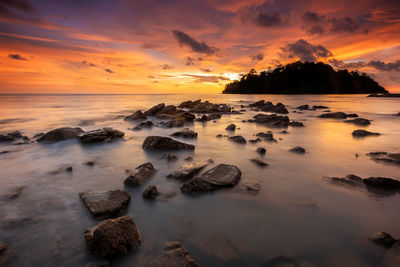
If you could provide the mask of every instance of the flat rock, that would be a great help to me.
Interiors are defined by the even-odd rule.
[[[148,136],[144,141],[142,147],[145,150],[151,150],[155,151],[160,150],[194,150],[195,146],[193,145],[180,142],[168,137],[156,136]]]
[[[346,123],[350,123],[360,126],[366,126],[371,124],[370,120],[362,118],[355,118],[357,119],[353,119],[344,121]]]
[[[246,144],[247,142],[245,138],[241,136],[231,136],[233,137],[228,137],[228,140],[232,141],[237,143]]]
[[[239,168],[233,165],[220,164],[215,167],[207,171],[199,177],[195,178],[192,180],[182,185],[181,190],[185,192],[196,192],[209,191],[225,187],[231,187],[235,185],[239,182],[241,176],[241,172]]]
[[[138,248],[141,244],[141,236],[132,218],[128,216],[123,216],[113,219],[108,219],[103,221],[97,225],[89,228],[85,232],[85,238],[87,246],[90,252],[96,253],[100,253],[102,256],[107,257],[119,254],[125,254],[132,248]]]
[[[253,117],[255,123],[264,124],[277,127],[283,127],[288,126],[290,121],[288,116],[281,116],[274,114],[269,115],[263,114],[258,114]]]
[[[63,128],[58,128],[50,131],[46,133],[36,140],[39,142],[44,143],[49,142],[47,143],[61,141],[75,138],[80,134],[85,132],[82,129],[78,127],[74,128],[68,127],[61,127]]]
[[[385,232],[379,232],[369,237],[369,241],[370,240],[378,245],[388,248],[392,247],[392,245],[397,241],[391,235]]]
[[[208,163],[206,162],[192,162],[185,164],[178,169],[170,173],[167,177],[176,179],[183,180],[190,178],[191,178],[197,173],[205,167],[206,167]]]
[[[262,160],[255,158],[249,160],[257,165],[257,166],[262,167],[266,167],[269,165]]]
[[[152,164],[153,163],[148,162],[143,164],[142,164],[137,167],[132,174],[131,174],[125,179],[124,184],[128,186],[138,186],[142,184],[146,181],[156,173],[156,170]]]
[[[234,131],[236,129],[236,125],[235,124],[231,124],[227,126],[226,129],[226,130],[230,131]]]
[[[111,141],[114,139],[122,138],[124,136],[124,132],[111,128],[103,128],[101,129],[100,129],[84,132],[77,135],[77,136],[81,142],[86,143],[94,143],[98,142]]]
[[[79,193],[79,195],[85,205],[93,215],[97,217],[108,218],[119,216],[125,211],[131,197],[130,197],[129,193],[124,190],[111,190],[109,191],[95,191],[83,192]]]
[[[147,118],[147,117],[142,111],[138,110],[139,111],[136,111],[130,115],[125,117],[125,120],[146,120]]]
[[[380,134],[381,133],[371,132],[361,129],[357,129],[352,132],[353,137],[358,137],[375,136],[379,136]]]
[[[305,154],[306,152],[307,151],[303,148],[299,146],[295,147],[289,150],[291,152],[299,154]]]
[[[172,133],[171,136],[187,138],[197,138],[198,133],[194,131],[189,129],[190,128],[184,128],[183,130]]]
[[[323,114],[322,114],[316,117],[322,118],[326,118],[341,119],[345,119],[349,117],[357,117],[357,114],[347,114],[343,112],[331,112]]]
[[[143,198],[150,199],[156,199],[159,194],[157,187],[154,185],[149,185],[143,192],[142,194]]]
[[[164,247],[162,253],[145,266],[154,267],[199,267],[200,265],[190,256],[188,251],[178,242],[167,242]]]

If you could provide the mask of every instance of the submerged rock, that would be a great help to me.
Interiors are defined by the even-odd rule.
[[[370,240],[378,245],[388,248],[392,247],[392,245],[397,241],[391,235],[385,232],[379,232],[369,237],[369,241]]]
[[[48,142],[48,143],[53,142],[61,141],[75,138],[80,134],[85,132],[82,129],[78,127],[74,128],[68,127],[61,127],[63,128],[58,128],[50,131],[46,133],[36,140],[39,142],[45,143]]]
[[[14,141],[18,139],[23,139],[27,141],[29,141],[29,138],[25,136],[22,135],[20,131],[15,131],[5,134],[0,134],[0,142],[9,142]]]
[[[239,182],[241,176],[241,172],[239,168],[233,165],[220,164],[215,167],[209,170],[200,176],[182,185],[181,190],[185,192],[196,192],[209,191],[225,187],[231,187],[235,185]]]
[[[321,105],[314,105],[313,104],[312,109],[328,109],[329,107]]]
[[[137,127],[142,128],[150,128],[154,126],[153,122],[148,120],[143,122],[142,122],[136,125],[134,129]]]
[[[225,128],[227,129],[225,130],[234,131],[236,129],[236,125],[235,124],[231,124]]]
[[[156,173],[156,170],[152,164],[153,163],[148,162],[138,166],[131,175],[130,175],[125,179],[124,184],[128,186],[137,186],[142,184]]]
[[[186,249],[178,242],[167,242],[164,247],[162,253],[150,262],[146,264],[146,266],[153,267],[200,267],[200,265],[191,257]]]
[[[208,163],[206,162],[193,162],[185,164],[178,169],[170,173],[167,177],[172,178],[183,180],[190,178],[191,178],[197,173],[205,167],[206,167]]]
[[[345,119],[349,117],[358,117],[358,115],[356,114],[347,114],[343,112],[331,112],[323,114],[322,114],[316,117],[322,118],[326,118],[341,119]]]
[[[344,178],[332,177],[327,177],[333,182],[352,186],[363,187],[374,193],[379,194],[387,193],[394,194],[400,191],[400,181],[395,179],[383,177],[376,177],[362,178],[356,175],[350,174]]]
[[[379,136],[380,134],[381,133],[371,132],[361,129],[357,129],[352,132],[353,137],[358,137],[375,136]]]
[[[299,146],[295,147],[289,150],[291,152],[299,154],[305,154],[306,152],[307,151],[303,148]]]
[[[77,136],[81,142],[86,143],[94,143],[98,142],[111,141],[114,139],[122,138],[124,136],[124,132],[111,128],[103,128],[101,129],[100,129],[84,132],[77,135]]]
[[[215,114],[204,115],[204,114],[200,117],[195,120],[197,121],[209,121],[219,119],[221,118],[221,115],[217,113],[213,113]]]
[[[89,228],[85,232],[85,237],[87,246],[90,252],[99,253],[105,257],[113,256],[119,254],[124,254],[133,248],[138,248],[141,244],[141,236],[132,218],[128,216],[124,216],[114,219],[108,219],[103,221],[97,225]]]
[[[150,199],[156,199],[159,194],[157,187],[154,185],[149,185],[143,192],[142,194],[143,198]]]
[[[180,142],[168,137],[156,136],[148,136],[144,141],[142,147],[145,150],[194,150],[195,146],[193,145]]]
[[[257,138],[249,140],[250,143],[254,143],[261,142],[261,139],[257,137]]]
[[[247,140],[246,142],[246,139],[241,136],[231,136],[233,137],[228,137],[228,140],[232,141],[237,143],[246,144]]]
[[[261,160],[256,158],[251,159],[249,160],[251,161],[260,167],[264,167],[268,166],[268,164]]]
[[[85,205],[94,216],[98,217],[109,218],[119,216],[124,212],[130,200],[130,194],[124,190],[111,190],[109,191],[95,191],[83,192],[79,193],[80,198],[81,198]]]
[[[166,154],[163,154],[162,158],[166,159],[168,161],[176,161],[178,158],[178,156],[174,154],[168,153],[164,153]]]
[[[147,117],[142,111],[138,110],[139,111],[136,111],[130,115],[126,117],[125,116],[125,120],[143,120],[147,119]]]
[[[371,124],[370,121],[370,120],[362,118],[357,118],[355,119],[343,121],[346,123],[350,123],[360,126],[366,126]]]
[[[275,105],[271,102],[266,102],[263,100],[261,100],[249,105],[249,107],[255,107],[259,110],[266,112],[277,113],[283,114],[287,114],[288,112],[284,105],[282,103],[278,103]]]
[[[170,136],[174,136],[186,138],[197,138],[198,133],[194,131],[189,129],[190,128],[184,128],[183,130],[175,132]]]
[[[388,163],[400,164],[400,153],[396,153],[378,152],[371,152],[366,155],[370,156],[371,160]]]

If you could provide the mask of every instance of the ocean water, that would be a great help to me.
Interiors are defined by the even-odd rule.
[[[145,262],[159,254],[165,241],[179,241],[187,248],[191,256],[202,266],[266,266],[271,259],[282,256],[294,258],[303,266],[378,266],[381,262],[386,250],[368,241],[368,236],[379,231],[388,232],[400,239],[400,194],[386,195],[372,193],[361,189],[340,186],[327,182],[326,176],[342,177],[352,173],[362,177],[379,176],[400,179],[400,166],[372,161],[365,153],[375,151],[400,152],[400,118],[392,115],[400,111],[400,99],[368,98],[363,95],[336,96],[332,95],[191,95],[0,95],[0,134],[18,130],[30,137],[38,133],[65,126],[80,126],[85,131],[110,126],[125,132],[124,140],[84,146],[75,140],[71,140],[50,144],[35,143],[23,145],[0,143],[0,151],[15,151],[0,155],[0,239],[19,254],[8,266],[81,266],[98,258],[86,252],[84,230],[102,221],[93,217],[80,200],[78,193],[89,190],[126,189],[131,195],[131,201],[125,214],[133,218],[142,236],[142,245],[139,249],[112,260],[112,266],[144,266]],[[179,160],[172,162],[160,159],[163,153],[146,153],[140,146],[147,135],[169,135],[179,128],[155,128],[138,131],[128,130],[136,123],[124,121],[123,117],[138,109],[144,110],[158,103],[174,104],[199,98],[216,103],[227,103],[239,111],[240,107],[261,99],[287,104],[290,118],[305,124],[303,128],[287,128],[288,134],[280,134],[281,129],[241,122],[253,117],[258,112],[248,111],[241,114],[225,115],[215,122],[195,122],[188,127],[198,132],[198,140],[183,140],[196,146],[195,151],[177,152]],[[208,166],[206,170],[220,163],[234,164],[242,170],[241,182],[255,179],[262,187],[257,195],[239,192],[233,188],[195,196],[180,193],[181,182],[166,178],[169,173],[183,164],[186,156],[192,156],[196,161],[212,159],[216,162]],[[337,120],[316,118],[323,110],[292,113],[294,108],[303,104],[328,106],[330,110],[356,114],[373,121],[369,127],[360,127]],[[139,188],[124,187],[125,171],[150,160],[157,170],[156,175]],[[224,128],[234,122],[239,129],[233,133],[252,140],[258,132],[271,130],[278,142],[240,145],[215,136],[220,133],[231,135]],[[149,202],[142,199],[141,193],[148,184],[155,184],[161,192],[177,191],[177,196],[166,201]],[[359,128],[381,133],[378,137],[354,139],[350,132]],[[304,156],[287,152],[294,146],[302,146],[308,151]],[[270,165],[263,169],[251,162],[250,158],[261,158]],[[23,187],[20,196],[9,200],[6,196],[17,187]],[[261,145],[268,150],[262,158],[254,151]],[[71,173],[59,171],[68,166],[74,167]],[[95,167],[84,165],[89,160],[96,161]]]

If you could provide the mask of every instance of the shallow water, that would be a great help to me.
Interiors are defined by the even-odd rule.
[[[125,132],[124,140],[104,144],[82,145],[74,140],[45,145],[39,144],[16,145],[0,143],[0,152],[6,150],[15,152],[0,155],[0,239],[19,253],[9,266],[81,266],[97,258],[87,253],[83,234],[85,229],[101,221],[92,217],[79,198],[78,193],[88,190],[124,189],[125,169],[133,169],[142,163],[151,161],[159,172],[140,188],[126,188],[132,198],[126,213],[134,219],[143,239],[141,248],[112,261],[113,266],[139,266],[148,259],[158,254],[166,241],[180,241],[201,266],[260,266],[278,256],[291,257],[309,266],[378,266],[385,251],[366,239],[377,231],[386,231],[400,239],[399,215],[400,194],[388,195],[376,194],[359,189],[338,186],[327,182],[324,176],[344,176],[351,173],[364,177],[381,176],[399,179],[400,166],[374,162],[365,154],[372,151],[400,152],[400,118],[392,115],[400,111],[400,99],[368,98],[364,96],[340,96],[226,95],[22,95],[17,96],[0,96],[0,134],[18,130],[29,137],[62,126],[80,126],[85,130],[113,127]],[[158,103],[177,104],[185,100],[199,98],[216,103],[227,103],[239,110],[240,106],[263,99],[288,105],[290,119],[304,122],[305,128],[288,128],[289,135],[279,134],[283,129],[273,129],[251,123],[241,123],[258,113],[252,111],[224,116],[215,122],[195,122],[189,127],[198,132],[198,140],[184,140],[197,146],[195,152],[178,152],[179,158],[175,163],[159,159],[163,153],[145,153],[140,146],[147,135],[168,135],[178,129],[153,128],[136,132],[127,129],[134,127],[135,123],[123,121],[123,117],[138,109],[146,109]],[[192,156],[196,160],[212,159],[216,162],[208,167],[221,163],[238,165],[242,172],[242,181],[256,180],[262,185],[258,195],[237,192],[234,188],[196,196],[189,196],[179,193],[180,182],[165,177],[168,173],[185,163],[186,156]],[[323,110],[292,113],[293,108],[303,104],[330,106],[330,110],[357,114],[361,117],[373,120],[369,127],[360,127],[337,120],[316,118]],[[224,127],[233,122],[239,127],[234,133],[250,140],[258,132],[272,130],[279,143],[237,144],[223,138],[215,138],[216,134],[229,134]],[[142,199],[141,193],[147,184],[156,184],[161,192],[176,190],[177,196],[167,201],[148,202]],[[259,157],[255,150],[260,145],[268,150],[263,159],[270,165],[261,169],[248,159]],[[353,138],[350,132],[359,128],[381,133],[380,137]],[[20,197],[8,200],[3,197],[17,187],[23,187]],[[302,146],[308,151],[304,156],[287,152],[291,147]],[[58,171],[67,166],[73,166],[73,172]],[[93,159],[96,163],[92,168],[83,163]]]

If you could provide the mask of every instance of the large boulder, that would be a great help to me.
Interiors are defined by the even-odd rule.
[[[233,165],[220,164],[215,167],[209,170],[200,176],[182,185],[181,190],[185,192],[196,192],[209,191],[225,187],[231,187],[235,185],[239,182],[241,176],[241,172],[239,168]]]
[[[96,191],[82,192],[78,194],[86,206],[93,215],[97,217],[108,218],[119,216],[124,212],[131,198],[128,192],[124,190],[112,190],[108,191]]]
[[[130,115],[126,117],[125,116],[125,120],[146,120],[147,118],[147,117],[142,111],[138,110],[139,111],[136,111]]]
[[[74,128],[68,127],[61,127],[63,128],[58,128],[50,131],[46,133],[37,140],[39,142],[45,143],[46,142],[54,142],[61,141],[75,138],[80,134],[85,132],[82,129],[78,127]]]
[[[207,166],[207,162],[191,162],[186,164],[185,164],[176,170],[170,173],[167,177],[176,179],[183,180],[190,178],[191,178],[197,173],[205,167]]]
[[[145,266],[152,267],[199,267],[200,265],[191,257],[186,249],[178,242],[167,242],[164,247],[162,253]]]
[[[386,190],[391,190],[396,191],[400,190],[400,181],[391,178],[381,177],[369,177],[369,178],[362,179],[366,185],[370,187]]]
[[[194,150],[195,146],[193,145],[180,142],[168,137],[156,136],[147,136],[142,145],[143,150],[151,150],[155,151],[162,150]]]
[[[127,253],[131,248],[138,248],[141,244],[141,236],[132,218],[128,216],[124,216],[114,219],[108,219],[103,221],[97,225],[89,228],[85,232],[85,237],[87,246],[90,252],[98,253],[105,257],[109,257],[114,255]]]
[[[125,179],[124,184],[128,186],[137,186],[142,184],[146,181],[156,173],[156,170],[152,164],[153,163],[148,162],[143,164],[142,164],[137,167],[132,174],[131,174]]]
[[[101,129],[100,129],[84,132],[77,135],[77,136],[81,142],[86,143],[94,143],[99,142],[110,141],[114,139],[122,138],[124,136],[124,132],[111,128],[103,128]]]

